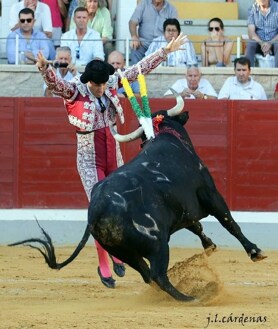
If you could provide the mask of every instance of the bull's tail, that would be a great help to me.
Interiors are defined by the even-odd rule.
[[[7,246],[26,245],[37,250],[41,253],[49,267],[53,269],[58,269],[58,270],[62,268],[71,262],[75,259],[86,244],[90,236],[91,232],[89,224],[88,223],[83,236],[81,240],[76,248],[70,257],[61,263],[57,263],[56,259],[55,250],[51,237],[47,233],[40,225],[36,219],[38,225],[40,228],[44,236],[42,239],[36,238],[28,239],[10,244]],[[38,243],[42,246],[40,248],[29,243]]]

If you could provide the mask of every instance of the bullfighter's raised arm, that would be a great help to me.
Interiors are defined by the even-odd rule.
[[[180,49],[182,45],[188,41],[187,36],[186,36],[181,33],[180,34],[175,40],[174,38],[169,42],[165,48],[161,48],[156,51],[148,56],[144,57],[141,61],[134,65],[130,68],[124,71],[123,75],[130,81],[135,81],[139,73],[138,70],[138,65],[140,65],[142,74],[145,75],[152,71],[154,69],[160,64],[167,59],[167,55],[171,52],[174,52]]]
[[[50,63],[44,56],[41,51],[40,53],[39,51],[37,58],[37,66],[42,75],[43,78],[49,90],[50,90],[55,94],[64,98],[65,99],[72,99],[76,95],[78,91],[75,83],[66,81],[63,79],[58,77],[55,72]]]

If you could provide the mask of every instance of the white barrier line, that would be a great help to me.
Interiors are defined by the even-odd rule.
[[[35,220],[36,217],[39,220],[62,221],[87,221],[87,209],[0,209],[0,221],[17,220]],[[232,215],[238,223],[259,223],[278,224],[278,212],[243,212],[233,211]],[[202,219],[202,222],[218,222],[215,218],[211,216],[207,216],[209,217]]]

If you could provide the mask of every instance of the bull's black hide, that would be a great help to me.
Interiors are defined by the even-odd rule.
[[[118,169],[105,179],[97,184],[93,189],[88,214],[88,224],[82,240],[72,255],[65,262],[57,264],[54,249],[50,238],[44,231],[47,241],[36,239],[22,241],[12,245],[34,242],[39,242],[45,244],[46,252],[41,251],[51,268],[60,269],[72,261],[83,248],[91,234],[109,253],[120,259],[139,272],[146,283],[156,282],[160,288],[178,300],[191,301],[193,297],[185,295],[172,286],[167,276],[167,271],[169,260],[169,248],[168,244],[171,234],[183,228],[187,228],[199,236],[205,248],[215,248],[214,244],[203,232],[200,220],[210,214],[215,217],[229,232],[237,238],[253,261],[260,260],[264,258],[260,249],[243,235],[239,227],[233,219],[224,200],[216,188],[213,180],[208,170],[196,153],[189,137],[183,126],[188,118],[188,113],[183,113],[174,117],[169,117],[166,111],[161,111],[157,114],[164,115],[161,123],[156,125],[156,138],[145,143],[140,153],[131,161]]]

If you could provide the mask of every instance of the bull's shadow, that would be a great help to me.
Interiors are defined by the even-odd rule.
[[[75,259],[86,243],[91,234],[109,253],[120,259],[139,272],[146,283],[155,282],[163,290],[179,301],[192,301],[194,297],[186,295],[177,290],[170,282],[167,275],[169,260],[169,240],[171,235],[177,231],[184,228],[188,229],[199,236],[204,248],[216,248],[215,244],[204,234],[200,220],[209,215],[214,216],[231,234],[237,238],[253,261],[257,261],[265,258],[261,250],[244,236],[239,226],[233,219],[226,203],[218,191],[208,170],[196,153],[189,137],[183,126],[188,121],[188,112],[182,112],[184,106],[182,98],[176,95],[178,104],[171,110],[158,112],[153,115],[153,121],[155,132],[155,138],[146,142],[141,126],[128,136],[121,136],[115,133],[115,138],[121,141],[129,141],[141,136],[144,141],[142,150],[133,160],[119,168],[109,176],[94,186],[88,211],[88,223],[82,239],[72,255],[62,263],[57,263],[54,248],[51,240],[47,233],[42,229],[46,239],[30,239],[18,242],[11,245],[28,244],[35,242],[41,243],[44,247],[44,251],[37,247],[44,257],[50,268],[60,269]]]

